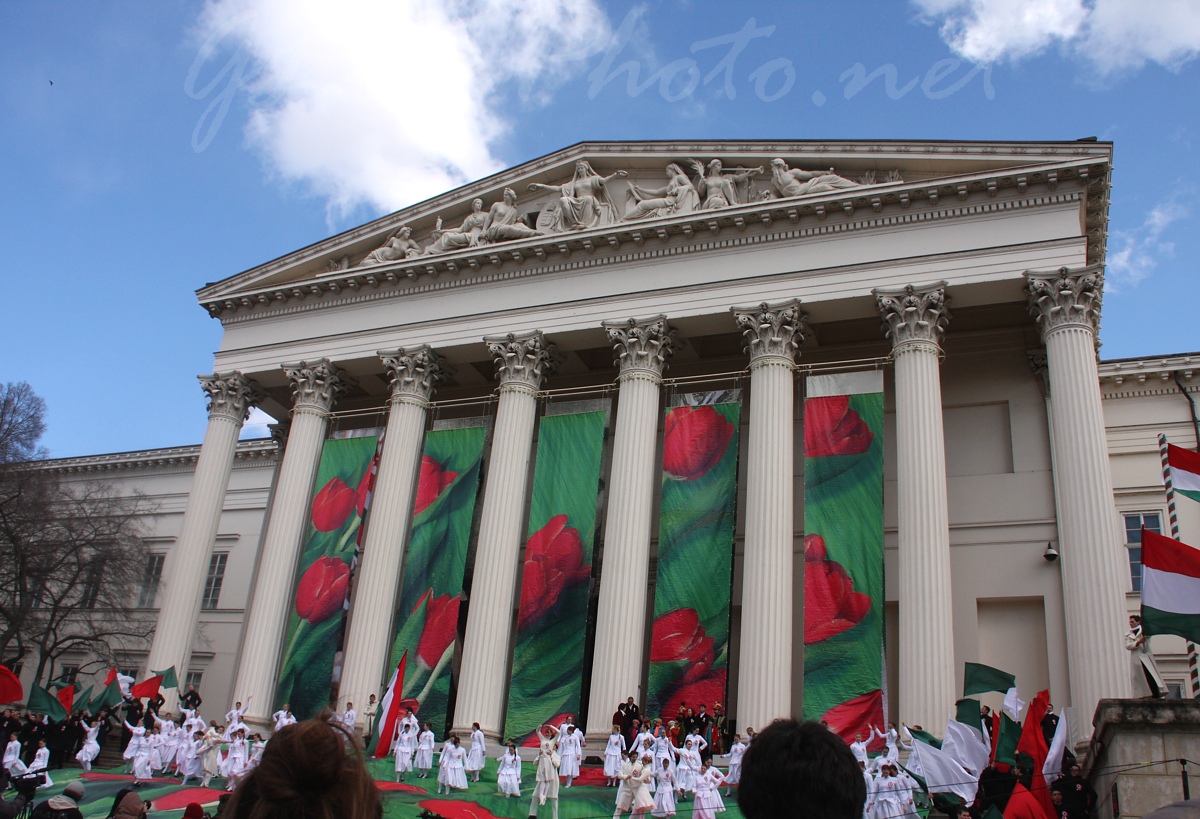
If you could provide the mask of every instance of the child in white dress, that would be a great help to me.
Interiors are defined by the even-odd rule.
[[[428,723],[425,723],[424,728],[418,735],[414,765],[418,772],[418,778],[428,778],[432,766],[435,737]]]
[[[47,788],[53,786],[53,782],[49,774],[49,751],[44,740],[38,740],[38,749],[28,769],[30,773],[37,772],[43,773],[45,780],[38,788]]]
[[[497,781],[499,793],[509,797],[520,797],[520,782],[522,761],[517,751],[516,744],[510,740],[506,751],[499,761],[498,777]]]
[[[92,763],[101,751],[97,740],[100,726],[99,720],[90,725],[81,717],[80,722],[86,733],[81,749],[76,755],[77,760],[85,770],[90,771]]]
[[[671,768],[670,759],[664,758],[659,761],[659,766],[655,771],[656,785],[652,815],[656,817],[673,817],[676,813],[676,786],[675,775]]]
[[[486,755],[486,749],[485,736],[481,730],[480,725],[476,721],[473,725],[470,737],[470,747],[465,758],[464,769],[467,774],[473,774],[472,781],[480,782],[480,774],[485,765]]]
[[[693,819],[715,819],[717,813],[724,812],[726,808],[720,794],[719,789],[725,778],[717,768],[703,762],[700,773],[695,780],[695,804],[693,812]]]
[[[606,779],[606,786],[613,787],[617,785],[622,761],[626,747],[626,743],[618,725],[613,725],[611,734],[607,741],[604,757],[604,772]]]
[[[395,762],[396,782],[403,781],[405,773],[412,771],[412,761],[417,739],[413,734],[409,724],[399,724],[400,733],[395,742]]]
[[[735,734],[734,741],[729,750],[729,768],[725,780],[726,787],[725,796],[731,796],[731,786],[740,783],[742,760],[746,751],[746,746],[741,740],[741,734]]]

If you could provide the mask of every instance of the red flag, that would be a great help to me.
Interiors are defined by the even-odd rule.
[[[68,716],[72,713],[75,691],[75,685],[72,683],[60,688],[56,692],[56,697],[62,705]]]
[[[116,679],[118,672],[115,667],[110,669],[106,677],[104,682],[104,686],[108,686]]]
[[[162,675],[156,675],[130,687],[130,696],[133,698],[153,698],[158,695],[161,684],[163,679]]]
[[[385,692],[381,705],[383,716],[378,725],[378,740],[373,754],[374,758],[385,758],[389,753],[392,739],[395,735],[395,730],[399,717],[406,667],[407,649],[402,656]]]
[[[1048,754],[1048,749],[1041,725],[1042,720],[1049,709],[1050,701],[1048,689],[1037,694],[1028,707],[1020,739],[1017,746],[1017,751],[1028,755],[1033,758],[1032,782],[1031,792],[1044,809],[1047,817],[1056,815],[1049,793],[1049,789],[1043,777],[1042,769]]]
[[[0,703],[8,703],[20,701],[24,699],[24,691],[19,679],[11,670],[0,664]]]

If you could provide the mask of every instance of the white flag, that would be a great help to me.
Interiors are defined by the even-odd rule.
[[[1019,698],[1018,694],[1018,690],[1015,686],[1007,690],[1004,699],[1003,706],[1004,710],[1008,712],[1014,721],[1020,723],[1020,712],[1024,708],[1026,703]]]
[[[947,724],[942,750],[953,758],[977,778],[989,764],[990,750],[969,726],[950,718]]]
[[[1047,786],[1062,776],[1061,771],[1065,752],[1070,737],[1068,709],[1060,709],[1059,720],[1042,770]]]
[[[919,740],[914,738],[912,755],[917,758],[928,789],[930,793],[952,793],[958,795],[969,805],[974,802],[978,785],[978,778],[969,773],[951,756]]]

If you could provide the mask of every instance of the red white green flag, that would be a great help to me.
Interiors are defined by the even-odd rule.
[[[1156,634],[1175,634],[1193,641],[1200,641],[1200,550],[1168,537],[1142,529],[1142,551],[1143,577],[1141,610],[1143,633],[1148,636]]]
[[[1171,472],[1171,476],[1175,492],[1200,503],[1200,454],[1183,448],[1167,444],[1167,457]]]

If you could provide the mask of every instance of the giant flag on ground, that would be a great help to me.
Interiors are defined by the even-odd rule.
[[[1143,574],[1141,615],[1143,632],[1146,636],[1157,634],[1175,634],[1193,641],[1200,641],[1200,551],[1174,539],[1142,529],[1142,552]]]

